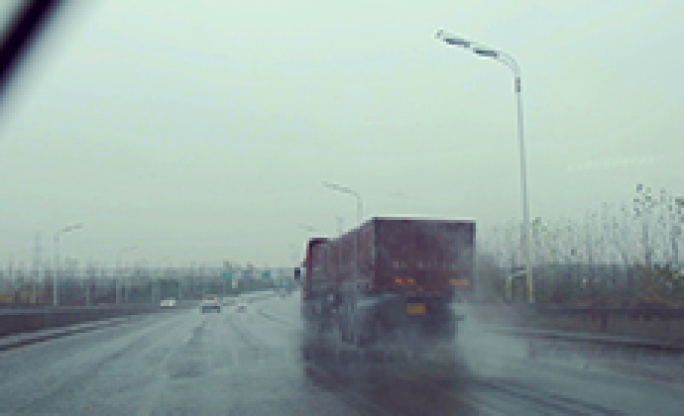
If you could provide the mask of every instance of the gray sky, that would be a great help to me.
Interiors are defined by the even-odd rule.
[[[277,265],[292,264],[295,247],[299,256],[308,232],[298,225],[307,224],[334,235],[343,216],[348,227],[356,222],[354,198],[322,188],[321,181],[337,182],[358,190],[364,197],[365,217],[404,214],[446,218],[473,217],[486,226],[521,218],[519,162],[511,72],[503,65],[433,39],[441,28],[512,54],[522,65],[531,213],[546,218],[574,215],[603,202],[630,202],[638,181],[683,193],[681,159],[684,143],[681,139],[684,59],[679,51],[684,43],[684,3],[678,1],[602,0],[433,1],[429,2],[351,1],[339,2],[263,0],[244,2],[157,0],[121,0],[105,2],[75,1],[25,67],[5,112],[0,141],[0,164],[3,201],[0,207],[0,263],[13,254],[17,261],[31,262],[35,234],[41,232],[45,254],[51,254],[54,231],[70,223],[83,222],[86,228],[62,238],[63,255],[111,263],[122,246],[138,246],[127,258],[157,261],[169,255],[175,264],[233,262]]]

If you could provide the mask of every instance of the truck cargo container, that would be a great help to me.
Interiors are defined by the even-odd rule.
[[[454,311],[453,306],[472,293],[474,285],[475,222],[470,220],[447,220],[404,218],[374,218],[336,239],[316,238],[309,240],[303,265],[305,270],[302,280],[302,313],[309,336],[330,333],[339,341],[364,347],[382,342],[428,345],[435,340],[455,340],[458,321],[465,318]]]

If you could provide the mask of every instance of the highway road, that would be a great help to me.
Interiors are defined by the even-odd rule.
[[[528,359],[524,342],[503,336],[482,333],[477,324],[471,322],[461,333],[458,360],[452,365],[426,360],[374,361],[347,354],[305,361],[301,355],[302,325],[299,319],[299,300],[296,293],[292,297],[254,300],[242,314],[229,307],[219,314],[201,314],[196,308],[132,318],[128,323],[10,350],[0,353],[0,413],[15,415],[326,415],[532,415],[537,414],[680,415],[684,401],[684,389],[682,385],[620,373],[585,361],[562,358]]]

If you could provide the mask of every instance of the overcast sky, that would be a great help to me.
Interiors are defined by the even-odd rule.
[[[85,227],[62,238],[63,256],[112,263],[122,247],[137,246],[127,259],[218,264],[223,260],[287,266],[300,256],[308,234],[301,224],[317,227],[323,235],[336,235],[340,216],[348,228],[357,222],[354,197],[323,188],[322,181],[332,181],[355,189],[363,195],[364,216],[413,215],[446,218],[472,217],[485,227],[521,218],[519,159],[512,75],[505,65],[435,40],[434,33],[441,28],[512,54],[522,66],[531,215],[551,218],[574,215],[603,202],[630,202],[639,182],[683,193],[682,138],[684,2],[659,0],[373,1],[256,0],[248,1],[115,0],[74,2],[62,15],[24,67],[4,108],[0,142],[0,264],[10,258],[31,263],[35,234],[41,233],[44,258],[52,255],[52,240],[57,229],[81,221]]]

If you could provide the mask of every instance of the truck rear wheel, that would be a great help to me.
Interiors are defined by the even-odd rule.
[[[362,326],[359,331],[355,332],[355,337],[354,342],[358,347],[365,348],[378,342],[383,332],[382,324],[380,320],[375,318],[367,324]]]

